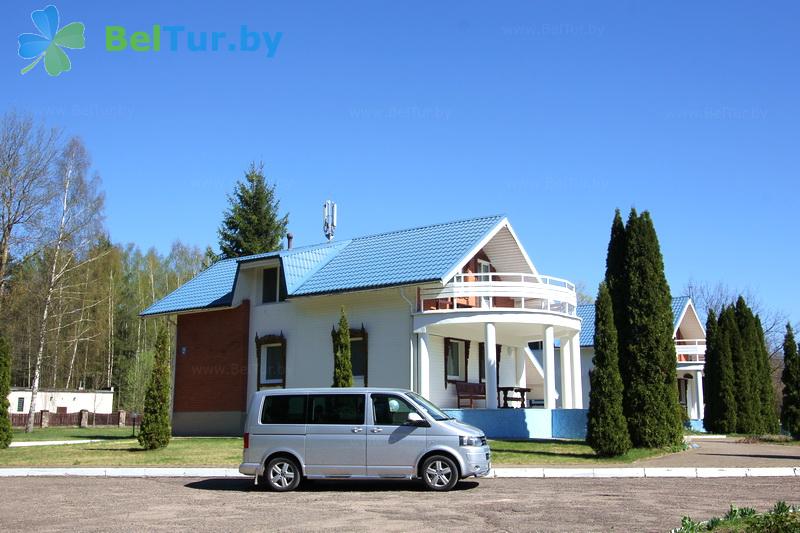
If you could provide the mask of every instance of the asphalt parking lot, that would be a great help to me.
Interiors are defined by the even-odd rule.
[[[194,530],[219,530],[234,531],[260,529],[286,531],[432,531],[436,530],[511,531],[666,531],[679,524],[683,514],[699,519],[721,514],[732,504],[767,509],[779,500],[800,504],[800,478],[648,479],[488,479],[462,482],[455,491],[444,494],[426,492],[414,483],[392,482],[313,482],[294,493],[276,494],[254,488],[251,481],[239,479],[136,478],[0,478],[0,529],[5,531]]]

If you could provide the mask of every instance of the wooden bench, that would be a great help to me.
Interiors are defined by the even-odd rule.
[[[454,382],[456,389],[458,409],[462,407],[462,401],[468,401],[469,403],[468,407],[474,408],[474,400],[486,400],[485,383]]]

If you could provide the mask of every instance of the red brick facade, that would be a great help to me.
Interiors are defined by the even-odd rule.
[[[177,349],[175,365],[174,412],[246,411],[248,346],[250,301],[246,300],[235,309],[179,315],[177,322]]]

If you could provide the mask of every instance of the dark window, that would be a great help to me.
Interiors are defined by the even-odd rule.
[[[18,398],[17,409],[18,412],[24,412],[24,406],[25,400],[23,397],[19,397],[21,398]]]
[[[274,267],[269,268],[265,268],[263,272],[262,289],[262,303],[270,303],[278,301],[278,289],[279,285],[278,280],[278,268]]]
[[[367,366],[367,339],[364,337],[351,337],[351,356],[352,372],[354,377],[362,377],[366,376]]]
[[[286,349],[286,339],[281,335],[268,335],[256,338],[256,344],[258,363],[258,382],[259,388],[270,387],[285,387]]]
[[[418,412],[410,404],[400,397],[394,395],[378,394],[372,394],[373,416],[375,425],[382,425],[399,426],[404,425],[407,421],[409,412]]]
[[[264,402],[262,410],[261,419],[261,424],[305,424],[306,412],[307,396],[303,395],[276,395],[274,396],[266,396]]]
[[[365,407],[365,400],[363,394],[333,394],[329,395],[313,395],[309,396],[309,424],[351,424],[358,425],[364,423]]]

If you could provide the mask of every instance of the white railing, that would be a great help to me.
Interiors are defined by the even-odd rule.
[[[706,343],[706,339],[676,339],[675,344],[677,356],[679,362],[705,362]]]
[[[575,316],[576,312],[577,298],[574,284],[564,279],[547,276],[517,273],[496,273],[463,273],[455,275],[452,281],[442,287],[431,287],[420,290],[420,307],[423,312],[442,308],[443,300],[445,309],[463,309],[467,308],[506,309],[510,308],[531,311],[545,311]]]

